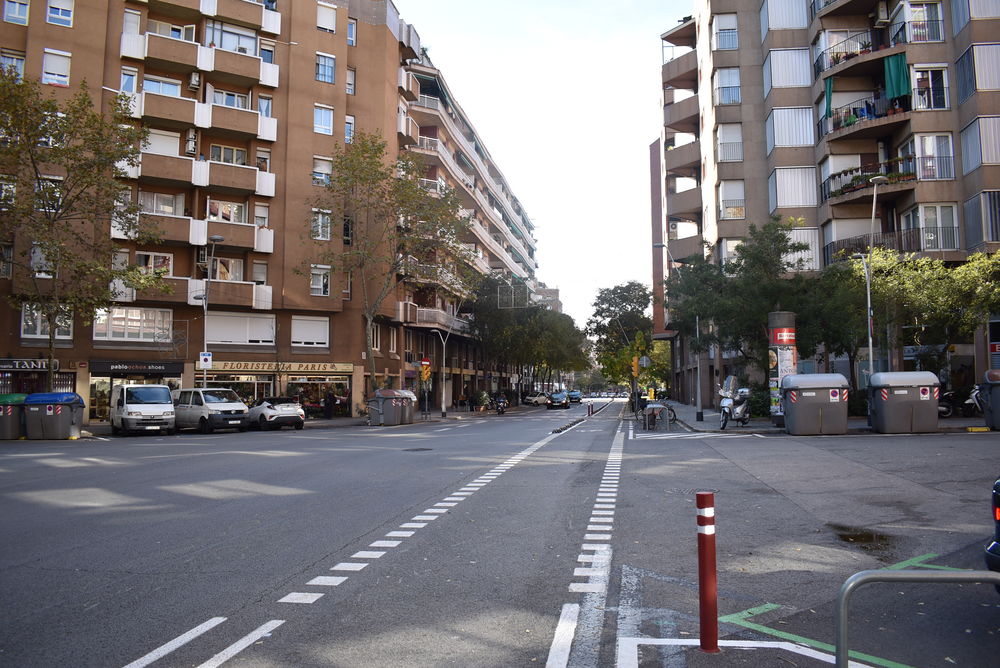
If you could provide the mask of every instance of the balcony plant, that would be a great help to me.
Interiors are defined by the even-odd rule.
[[[866,41],[861,43],[861,49],[860,54],[866,54],[871,53],[871,43]]]

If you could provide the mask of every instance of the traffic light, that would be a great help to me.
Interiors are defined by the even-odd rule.
[[[632,373],[633,377],[638,377],[639,373],[639,356],[633,356],[632,361]]]
[[[421,369],[420,376],[422,381],[430,381],[431,371],[430,366],[422,366]]]

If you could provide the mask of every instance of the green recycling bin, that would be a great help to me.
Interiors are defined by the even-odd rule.
[[[27,394],[0,394],[0,440],[16,440],[24,437],[23,421],[23,405]]]
[[[80,438],[85,404],[79,394],[68,392],[28,394],[24,402],[25,429],[28,440],[74,440]]]

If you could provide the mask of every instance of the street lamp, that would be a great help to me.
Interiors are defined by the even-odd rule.
[[[210,286],[214,262],[214,256],[216,244],[226,241],[221,235],[212,235],[207,238],[210,243],[210,250],[206,270],[206,277],[204,281],[204,292],[193,295],[193,298],[202,302],[203,310],[203,352],[208,352],[207,327],[207,320]],[[203,368],[202,383],[203,388],[207,387],[207,366]]]
[[[702,401],[702,386],[701,363],[702,352],[700,349],[700,317],[696,315],[696,347],[698,348],[696,360],[697,361],[696,374],[696,421],[700,422],[704,420],[704,415]],[[653,243],[653,248],[663,248],[667,253],[669,265],[684,264],[675,261],[671,253],[667,244],[661,242]]]
[[[446,338],[438,329],[432,329],[429,331],[436,333],[440,339],[442,344],[441,378],[441,417],[446,419],[447,415],[445,401],[445,375],[446,353]]]

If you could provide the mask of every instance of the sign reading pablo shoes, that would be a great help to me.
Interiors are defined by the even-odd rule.
[[[213,360],[213,370],[217,372],[261,372],[274,373],[278,372],[298,374],[307,373],[352,373],[354,369],[353,363],[298,362],[252,361],[231,361]]]
[[[180,376],[183,372],[184,366],[183,362],[153,361],[111,361],[91,360],[90,365],[91,375],[112,374],[139,374],[172,375]]]
[[[0,359],[0,371],[10,371],[14,370],[25,371],[34,371],[47,370],[48,366],[48,359]],[[59,371],[59,360],[54,360],[54,369]]]

